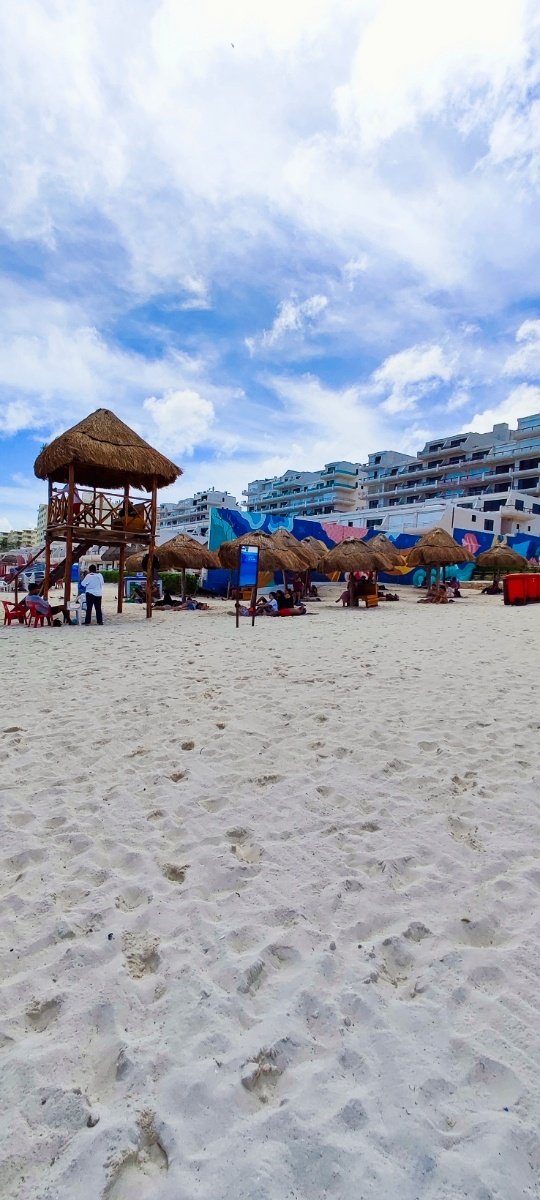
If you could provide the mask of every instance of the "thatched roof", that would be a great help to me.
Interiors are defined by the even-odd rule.
[[[392,566],[403,566],[405,561],[403,556],[392,541],[384,534],[384,533],[380,533],[365,543],[370,549],[374,549],[382,552],[388,563]]]
[[[513,571],[524,571],[527,567],[527,560],[516,551],[506,544],[495,544],[488,550],[480,554],[476,559],[476,564],[483,569],[493,571],[497,573]]]
[[[153,448],[108,409],[98,409],[82,421],[62,434],[42,450],[34,465],[36,477],[66,484],[70,464],[74,463],[76,483],[85,486],[112,489],[128,486],[151,491],[152,478],[156,477],[158,487],[166,486],[174,482],[182,473],[181,469]]]
[[[300,540],[300,545],[304,554],[309,555],[309,567],[313,569],[317,568],[322,558],[328,551],[328,546],[321,540],[310,535]]]
[[[337,544],[322,557],[319,564],[319,568],[322,573],[329,574],[336,572],[363,571],[383,570],[390,565],[381,551],[376,549],[371,549],[371,544],[363,542],[360,538],[348,537]]]
[[[120,557],[120,546],[108,548],[101,556],[101,560],[103,563],[107,563],[119,561]],[[126,559],[131,556],[144,554],[146,548],[135,544],[126,547]]]
[[[160,568],[168,571],[188,568],[195,569],[220,567],[218,556],[205,545],[200,543],[196,539],[184,534],[178,534],[173,538],[157,547],[156,551],[160,562]]]
[[[239,561],[239,550],[242,545],[251,545],[259,547],[259,567],[261,571],[270,571],[281,570],[292,571],[305,570],[306,563],[273,536],[261,531],[254,531],[246,534],[232,541],[222,543],[218,555],[221,566],[233,570],[237,569]]]
[[[187,535],[180,534],[155,548],[155,554],[159,562],[159,571],[176,571],[186,569],[199,570],[205,568],[219,568],[220,564],[217,554],[209,550],[207,546],[200,543],[195,539]],[[148,553],[147,547],[129,557],[125,562],[126,571],[130,573],[137,573],[143,570],[143,560]]]
[[[272,536],[274,540],[279,541],[284,547],[292,552],[303,564],[302,569],[305,570],[310,566],[309,553],[302,543],[289,531],[284,528],[279,528],[273,532]]]
[[[465,562],[475,562],[474,556],[463,546],[459,544],[443,528],[435,528],[425,533],[419,540],[418,543],[407,551],[406,558],[407,564],[412,567],[421,565],[438,567],[454,565]]]

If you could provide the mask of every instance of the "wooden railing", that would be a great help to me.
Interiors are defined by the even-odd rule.
[[[126,505],[124,497],[120,494],[96,491],[90,500],[83,500],[75,493],[72,524],[74,533],[99,529],[126,531],[137,533],[151,533],[151,499],[144,499],[140,497],[129,497]],[[68,498],[67,489],[53,491],[48,510],[48,528],[68,526]]]

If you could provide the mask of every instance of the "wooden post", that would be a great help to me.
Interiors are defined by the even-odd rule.
[[[68,487],[67,531],[66,538],[65,574],[64,577],[64,605],[69,604],[71,597],[71,575],[73,556],[73,513],[75,481],[74,476],[74,463],[69,464]]]
[[[146,616],[148,620],[152,617],[153,564],[155,549],[156,518],[157,520],[157,481],[155,476],[152,480],[151,507],[151,517],[150,542],[147,566],[146,601]]]
[[[45,538],[45,574],[42,594],[47,600],[50,583],[51,549],[51,536],[49,533],[49,528],[51,516],[52,492],[52,481],[49,477],[48,484],[48,495],[47,518],[47,524]]]
[[[117,613],[121,615],[123,607],[123,592],[125,564],[125,554],[126,548],[124,543],[120,546],[119,559],[119,573],[118,586]],[[124,523],[127,529],[127,525],[129,502],[129,483],[124,486]]]
[[[117,609],[117,613],[121,615],[123,607],[123,594],[126,546],[122,545],[120,548],[119,557],[119,569],[118,588]]]
[[[255,624],[256,606],[257,601],[258,583],[258,577],[255,585],[252,590],[251,596],[252,618],[252,628]]]
[[[48,598],[50,574],[51,556],[51,539],[49,533],[46,534],[45,555],[45,571],[43,587],[43,591],[42,593],[45,599]]]
[[[184,566],[181,570],[181,597],[183,603],[186,599],[186,570]]]

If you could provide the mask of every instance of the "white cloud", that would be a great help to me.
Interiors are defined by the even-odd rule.
[[[454,367],[440,345],[416,345],[388,357],[371,376],[376,390],[388,393],[381,406],[389,415],[415,409],[419,398],[430,388],[440,382],[447,382],[452,378]]]
[[[11,531],[12,527],[11,523],[9,521],[5,516],[0,513],[0,532],[7,532]]]
[[[245,340],[251,354],[259,348],[270,348],[278,345],[290,334],[295,333],[299,334],[311,326],[318,316],[322,315],[328,304],[328,297],[316,294],[302,302],[298,303],[291,299],[282,301],[278,308],[278,313],[270,329],[264,331],[259,337],[250,337]]]
[[[151,397],[144,400],[143,407],[151,416],[159,432],[161,444],[169,446],[171,454],[192,454],[196,446],[206,441],[216,416],[212,402],[191,388],[168,392],[160,398]]]
[[[523,64],[527,50],[522,31],[527,12],[527,0],[459,0],[406,0],[380,0],[358,45],[349,84],[338,91],[338,107],[344,121],[354,120],[365,144],[374,145],[428,113],[431,117],[443,108],[457,103],[472,85],[477,89],[486,85],[495,92],[504,87],[509,71]]]
[[[524,416],[540,411],[540,387],[522,384],[516,387],[496,406],[475,414],[470,423],[470,428],[477,432],[490,432],[494,424],[507,422],[511,427],[516,427],[517,419]]]
[[[518,329],[516,335],[516,341],[521,344],[519,349],[509,356],[504,365],[504,373],[508,375],[529,377],[540,375],[540,320],[525,320]]]

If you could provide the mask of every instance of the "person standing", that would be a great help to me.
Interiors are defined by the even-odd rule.
[[[83,582],[86,598],[86,608],[85,625],[90,625],[92,612],[92,608],[95,609],[97,625],[103,625],[102,608],[102,600],[104,581],[102,574],[96,570],[95,564],[90,564],[88,573]]]

